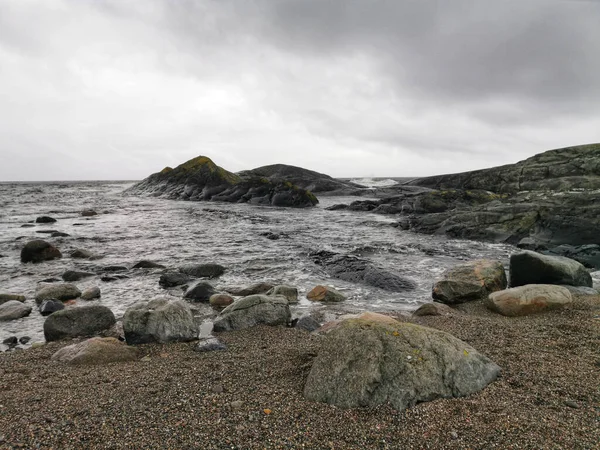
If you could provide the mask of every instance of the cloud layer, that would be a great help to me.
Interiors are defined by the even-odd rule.
[[[220,165],[234,171],[280,162],[301,166],[338,176],[414,176],[467,170],[516,161],[550,148],[600,141],[600,57],[600,3],[587,1],[511,0],[490,3],[474,0],[432,1],[294,0],[147,0],[143,1],[7,0],[0,3],[0,181],[68,179],[139,179],[168,165],[176,165],[200,154],[210,156]]]

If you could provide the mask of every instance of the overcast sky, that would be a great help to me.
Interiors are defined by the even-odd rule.
[[[293,164],[337,176],[414,176],[461,171],[514,162],[548,149],[600,141],[600,1],[551,0],[389,0],[0,0],[0,180],[140,179],[167,166],[175,166],[195,156],[206,155],[228,170],[235,171],[276,163]]]

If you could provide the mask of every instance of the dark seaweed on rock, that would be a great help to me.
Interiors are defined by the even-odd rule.
[[[298,207],[306,207],[313,206],[318,203],[317,198],[310,192],[297,186],[286,180],[271,181],[265,178],[250,173],[239,175],[230,172],[218,166],[208,157],[200,156],[186,162],[173,169],[168,167],[159,172],[152,175],[128,189],[125,193],[147,195],[166,198],[196,201],[216,201],[240,203],[248,203],[258,205]]]

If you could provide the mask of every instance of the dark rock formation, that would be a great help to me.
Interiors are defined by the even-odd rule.
[[[288,181],[301,188],[314,193],[318,193],[322,195],[359,195],[367,189],[363,186],[352,182],[339,180],[324,174],[294,166],[281,164],[276,164],[272,165],[264,166],[252,170],[240,172],[239,176],[248,176],[265,178],[274,183],[278,183]]]
[[[220,276],[224,273],[226,269],[222,266],[218,264],[210,263],[205,264],[188,264],[180,267],[179,271],[184,274],[194,277],[201,278],[215,278]]]
[[[404,278],[399,275],[377,267],[365,260],[354,256],[342,255],[323,250],[309,254],[315,263],[323,267],[332,277],[351,282],[358,283],[362,283],[393,292],[400,292],[415,288],[416,284],[410,279]]]
[[[565,285],[593,287],[593,282],[590,275],[583,265],[576,261],[565,257],[543,255],[535,252],[526,251],[524,252],[511,255],[509,272],[510,274],[510,286],[513,287],[531,284],[542,284]]]
[[[168,167],[131,187],[126,192],[131,194],[148,195],[173,199],[179,199],[197,201],[215,201],[256,204],[261,205],[297,207],[303,207],[314,206],[318,201],[313,194],[287,181],[281,180],[275,181],[250,173],[234,174],[216,165],[207,157],[199,156],[180,165],[174,169]]]
[[[34,240],[27,243],[23,248],[21,252],[21,261],[24,263],[32,262],[37,263],[44,261],[62,257],[61,252],[55,247],[46,241],[40,240]]]
[[[107,329],[116,323],[115,317],[111,310],[104,306],[94,305],[61,310],[53,313],[48,316],[44,323],[44,336],[47,341],[59,340],[64,338],[68,338],[84,336],[90,336]]]
[[[412,191],[404,191],[394,196],[374,201],[355,202],[347,207],[351,210],[363,210],[386,214],[401,214],[399,224],[401,228],[429,234],[438,233],[454,237],[517,244],[527,237],[527,247],[534,249],[545,247],[551,251],[556,247],[565,244],[576,246],[570,253],[577,255],[579,246],[599,244],[600,226],[600,143],[548,151],[515,164],[469,172],[416,179],[404,186],[419,189]],[[587,266],[600,267],[600,252],[590,248],[580,255]]]

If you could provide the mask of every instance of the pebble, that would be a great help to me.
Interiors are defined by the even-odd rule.
[[[571,408],[575,409],[579,409],[580,407],[580,405],[574,401],[568,400],[566,402],[565,400],[565,405]]]

